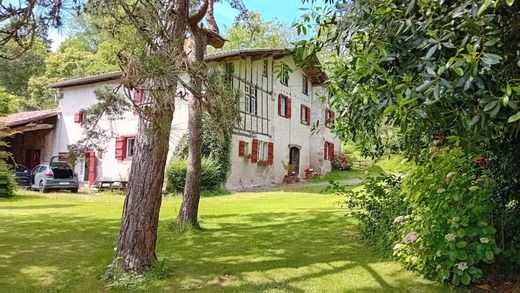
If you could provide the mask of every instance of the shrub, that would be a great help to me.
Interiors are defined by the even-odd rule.
[[[352,215],[360,221],[362,234],[364,240],[379,251],[385,253],[390,253],[393,246],[400,237],[398,226],[399,223],[394,223],[394,220],[400,216],[409,214],[409,208],[400,193],[400,178],[395,176],[368,177],[365,182],[364,191],[355,191],[343,189],[338,186],[334,188],[336,192],[346,196],[345,204],[350,208]]]
[[[482,263],[491,263],[499,250],[495,241],[495,235],[496,231],[492,224],[493,205],[491,201],[491,196],[494,183],[490,178],[482,174],[482,170],[459,149],[451,149],[445,148],[437,151],[433,155],[427,154],[423,163],[413,171],[411,176],[403,180],[402,193],[411,209],[410,220],[403,223],[402,230],[402,241],[394,246],[395,254],[410,268],[416,270],[427,276],[443,281],[450,278],[454,285],[462,284],[467,285],[472,281],[478,280],[482,275],[481,267]]]
[[[183,192],[186,178],[187,164],[187,158],[172,160],[168,166],[166,171],[167,181],[167,192]],[[201,190],[214,190],[219,188],[224,181],[221,176],[221,173],[218,165],[213,159],[203,158],[201,165]]]
[[[15,196],[15,193],[17,186],[16,180],[13,174],[13,171],[9,169],[9,167],[4,162],[0,162],[0,197],[11,197]]]
[[[349,156],[345,153],[340,153],[335,156],[333,161],[332,162],[332,169],[335,170],[350,170],[351,168],[351,162]]]

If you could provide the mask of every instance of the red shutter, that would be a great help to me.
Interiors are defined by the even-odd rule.
[[[245,154],[245,141],[239,141],[239,157],[243,157]]]
[[[330,153],[329,157],[332,162],[334,159],[334,144],[332,143],[329,144],[330,148]]]
[[[256,163],[258,159],[258,141],[257,139],[253,139],[252,142],[252,146],[251,161],[252,163]]]
[[[311,112],[309,107],[306,108],[307,116],[307,126],[310,126],[311,122]]]
[[[287,111],[286,115],[287,113],[286,117],[290,119],[291,117],[291,100],[288,96],[287,99]]]
[[[95,153],[94,151],[90,151],[89,154],[89,176],[88,174],[89,182],[89,186],[93,186],[95,182],[96,176],[96,158]]]
[[[331,120],[334,120],[335,118],[335,112],[333,111],[330,112],[331,118]]]
[[[82,123],[83,121],[83,113],[81,112],[76,112],[74,115],[74,122],[77,123]]]
[[[271,141],[269,144],[268,142],[268,160],[267,160],[269,165],[271,165],[273,164],[274,154],[274,145]]]
[[[281,104],[282,96],[283,95],[279,94],[278,99],[278,115],[283,116],[282,113]]]
[[[326,142],[324,142],[323,153],[323,159],[326,160],[327,158],[328,147],[328,143]]]
[[[126,138],[124,137],[117,137],[116,139],[115,154],[115,158],[119,160],[121,160],[125,159],[126,151]]]

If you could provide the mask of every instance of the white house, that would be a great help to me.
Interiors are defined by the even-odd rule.
[[[232,138],[231,169],[226,185],[230,189],[238,189],[282,182],[285,172],[282,161],[294,164],[300,177],[304,177],[304,169],[310,167],[320,174],[330,171],[334,152],[340,150],[340,142],[325,125],[325,120],[334,119],[334,113],[319,98],[326,93],[326,89],[322,86],[326,79],[317,62],[307,68],[290,71],[283,68],[295,68],[293,58],[281,49],[247,49],[206,55],[206,61],[219,63],[224,66],[234,89],[240,89],[243,94],[240,100],[240,122],[235,127]],[[54,154],[63,154],[67,152],[67,146],[80,140],[83,134],[80,124],[82,117],[80,111],[97,102],[94,92],[96,88],[117,86],[121,74],[116,72],[58,82],[51,85],[57,92],[61,114],[57,120],[54,136]],[[91,184],[98,178],[109,178],[115,180],[128,178],[133,150],[134,138],[137,131],[138,116],[132,111],[128,111],[121,120],[104,120],[99,123],[112,137],[103,153],[90,152],[87,160],[78,163],[75,167],[80,179]],[[178,141],[186,131],[188,116],[187,103],[179,98],[176,102],[171,134],[169,160]],[[139,93],[134,93],[134,100],[140,101]],[[319,121],[319,127],[312,127]]]

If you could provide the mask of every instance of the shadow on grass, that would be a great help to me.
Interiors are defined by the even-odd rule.
[[[273,212],[265,211],[250,213],[234,212],[238,207],[230,207],[230,212],[225,214],[203,213],[200,220],[205,230],[180,233],[170,228],[167,224],[171,219],[161,218],[157,251],[159,259],[163,259],[172,269],[171,277],[163,280],[152,281],[146,285],[149,290],[179,291],[183,290],[251,292],[267,291],[302,292],[310,291],[329,292],[369,291],[373,292],[404,291],[432,291],[438,288],[376,255],[359,242],[359,237],[354,231],[352,219],[340,215],[336,209],[315,208],[290,210],[286,212]],[[24,213],[0,214],[0,288],[7,288],[11,291],[69,291],[96,292],[107,290],[99,279],[114,256],[113,250],[119,229],[120,210],[109,219],[80,216],[80,209],[65,214],[63,209],[51,212],[46,212],[49,205],[30,205],[31,209],[42,209],[41,213],[30,216]],[[51,204],[62,208],[66,205]]]

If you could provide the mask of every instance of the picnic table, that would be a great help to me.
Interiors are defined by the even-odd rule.
[[[128,181],[124,180],[97,180],[95,184],[95,188],[99,191],[112,190],[126,190],[127,188]]]

